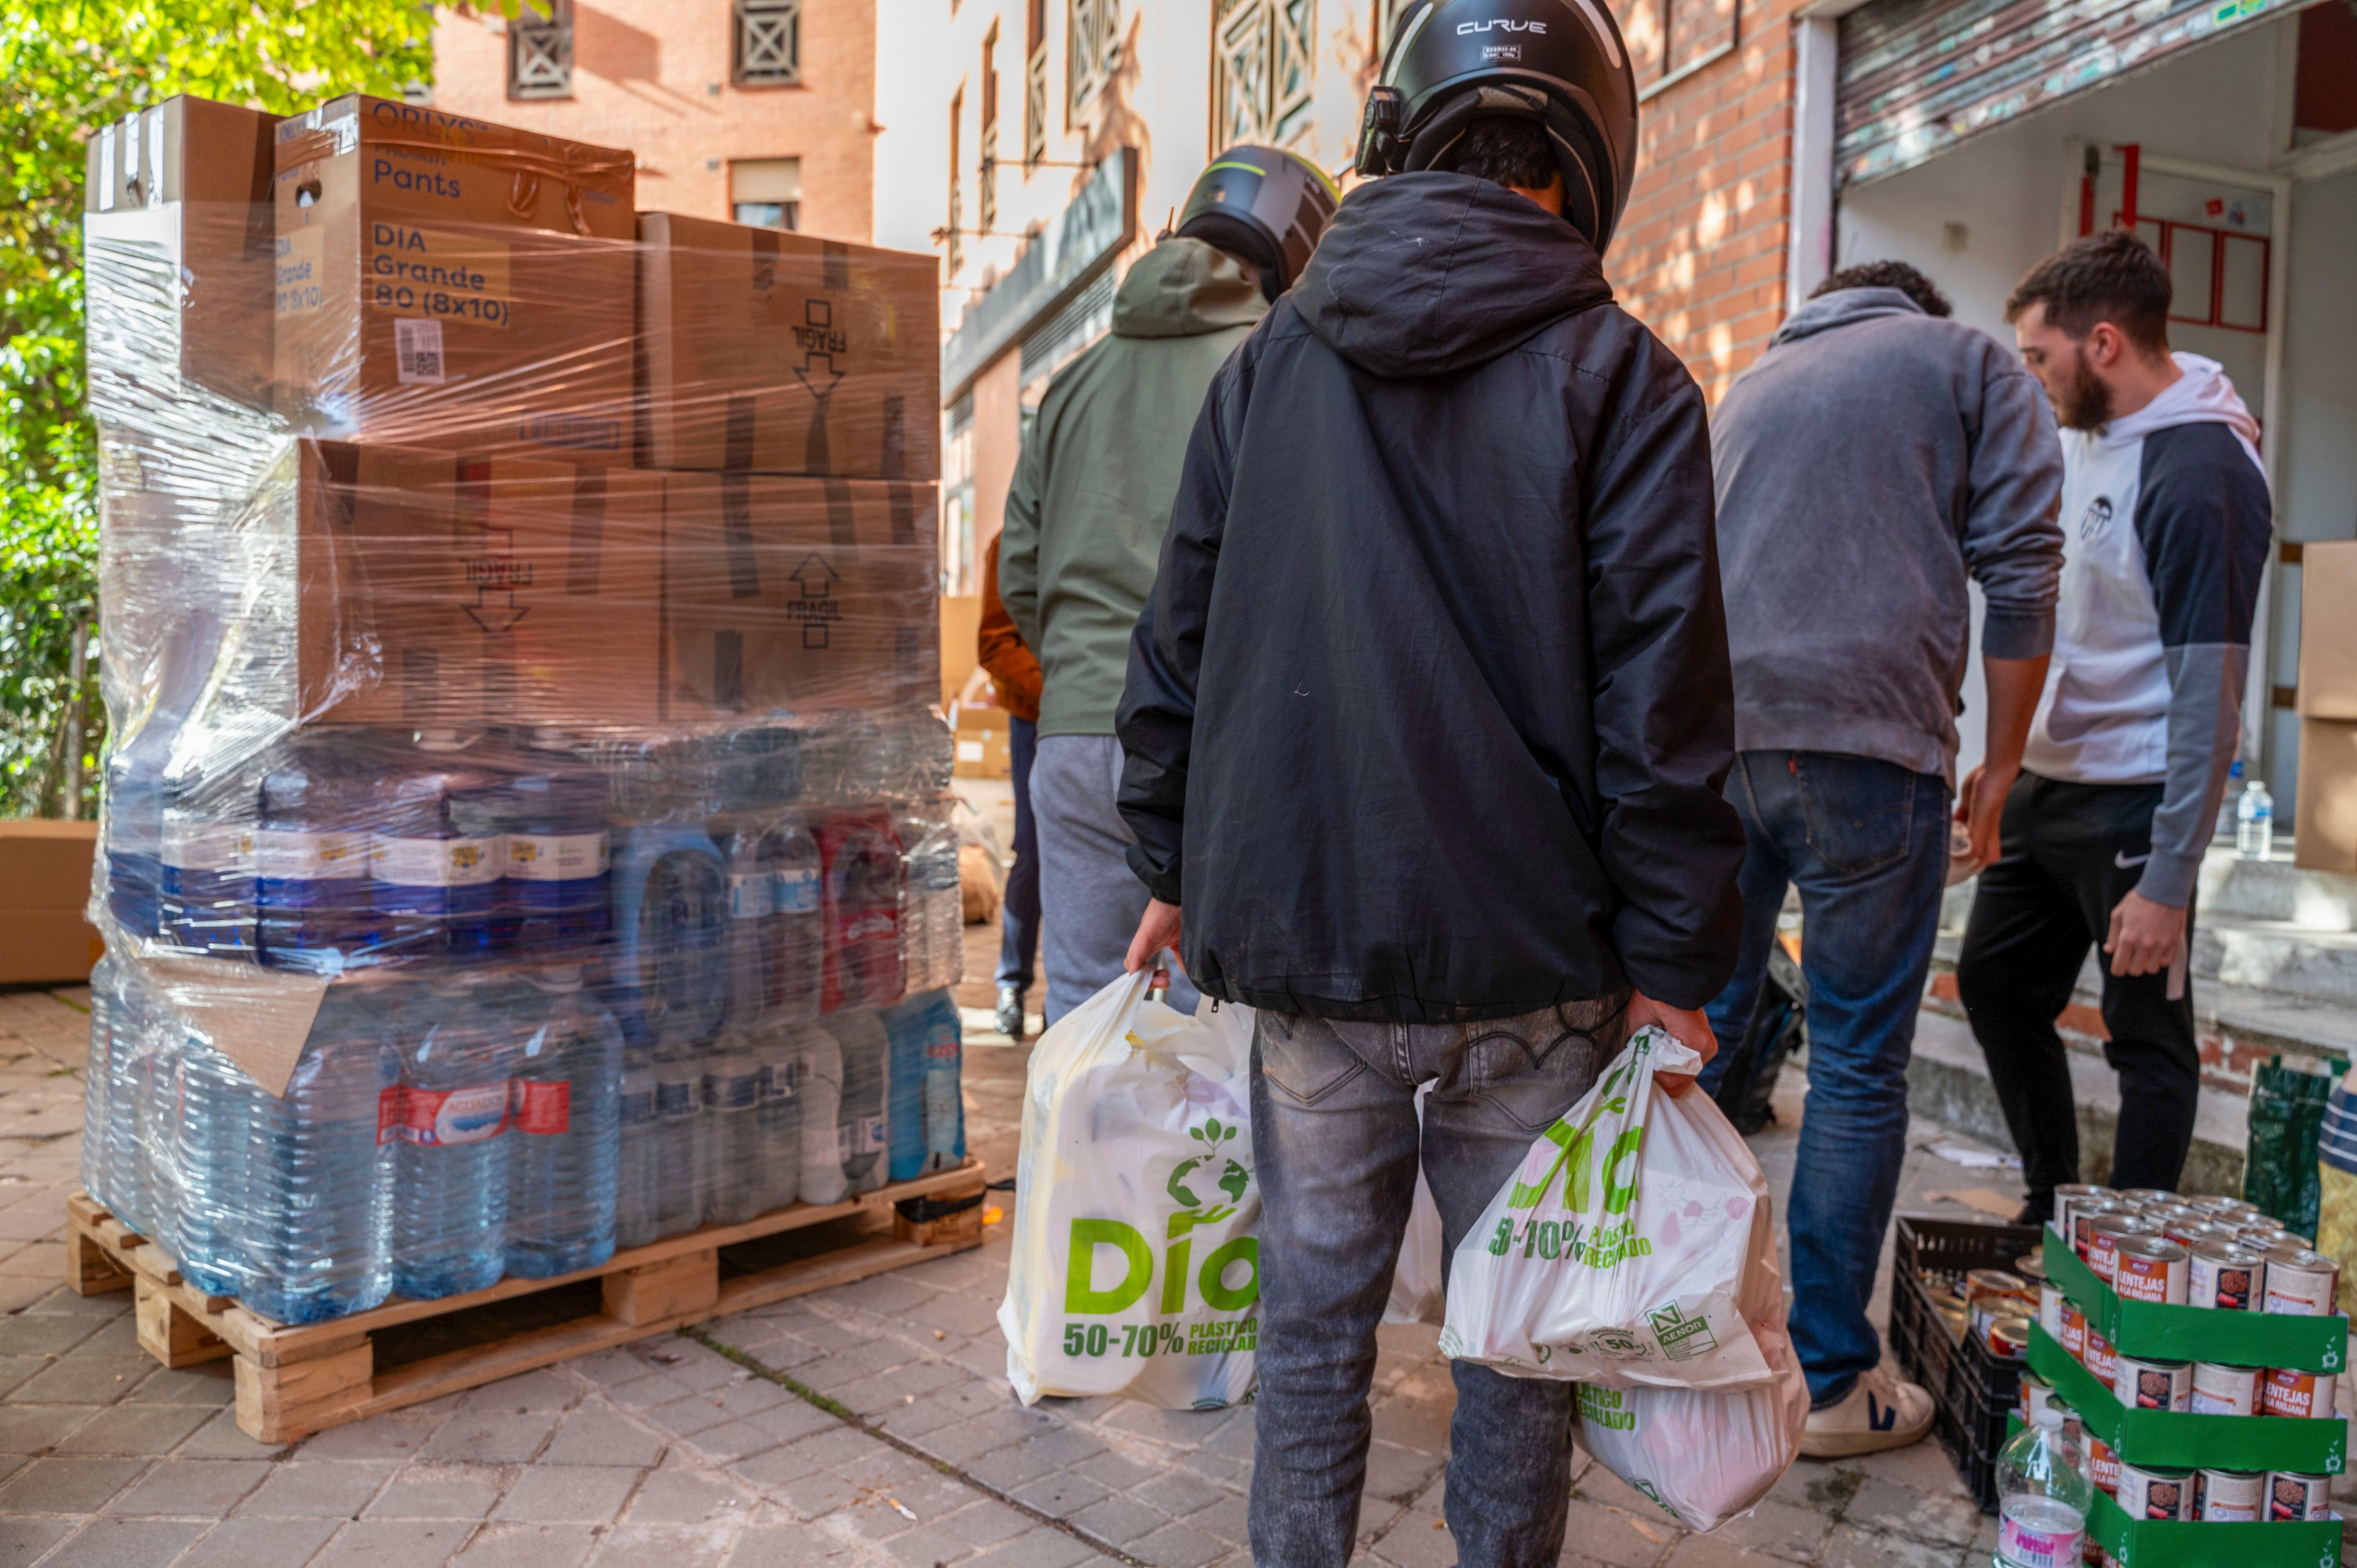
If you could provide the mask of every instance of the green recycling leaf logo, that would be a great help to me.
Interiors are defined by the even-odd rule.
[[[1201,1126],[1189,1128],[1189,1136],[1207,1146],[1204,1153],[1177,1164],[1166,1184],[1167,1194],[1182,1208],[1168,1218],[1168,1237],[1174,1240],[1199,1227],[1216,1223],[1235,1214],[1253,1178],[1250,1170],[1222,1147],[1236,1139],[1243,1129],[1212,1116]],[[1225,1156],[1225,1164],[1216,1178],[1216,1187],[1228,1197],[1230,1203],[1204,1208],[1204,1200],[1185,1184],[1196,1170]]]

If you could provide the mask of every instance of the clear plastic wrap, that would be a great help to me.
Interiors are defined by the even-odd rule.
[[[109,950],[94,978],[85,1183],[205,1287],[289,1323],[597,1266],[618,1248],[881,1184],[890,1170],[963,1157],[954,1085],[962,941],[947,730],[938,715],[937,306],[931,260],[632,209],[632,157],[376,99],[344,98],[292,119],[177,98],[92,138],[86,247],[91,403],[100,423],[107,799],[92,908]],[[922,1125],[909,1155],[891,1127],[901,1103]]]

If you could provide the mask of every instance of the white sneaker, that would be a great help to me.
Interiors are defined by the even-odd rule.
[[[1933,1419],[1933,1402],[1925,1389],[1876,1368],[1860,1375],[1848,1395],[1833,1405],[1812,1411],[1807,1417],[1801,1445],[1803,1455],[1818,1459],[1848,1456],[1912,1444],[1926,1435]]]

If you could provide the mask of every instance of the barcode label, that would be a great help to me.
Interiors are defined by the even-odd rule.
[[[442,324],[439,320],[401,318],[394,321],[396,365],[400,383],[441,385],[445,380]]]

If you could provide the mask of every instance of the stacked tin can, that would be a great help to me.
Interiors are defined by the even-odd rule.
[[[2241,1199],[2082,1185],[2058,1188],[2044,1255],[2055,1275],[2038,1283],[2040,1336],[2112,1397],[2120,1411],[2335,1422],[2327,1442],[2309,1445],[2330,1461],[2320,1469],[2255,1469],[2232,1440],[2214,1443],[2214,1464],[2167,1465],[2115,1451],[2091,1425],[2088,1434],[2093,1481],[2132,1522],[2309,1523],[2332,1520],[2328,1490],[2346,1447],[2331,1370],[2255,1364],[2248,1351],[2210,1359],[2129,1352],[2104,1337],[2104,1291],[2124,1303],[2202,1309],[2199,1317],[2170,1318],[2161,1337],[2173,1346],[2248,1344],[2224,1314],[2333,1317],[2340,1330],[2320,1336],[2325,1350],[2302,1359],[2334,1368],[2345,1364],[2346,1321],[2337,1317],[2338,1264]],[[2053,1352],[2032,1343],[2032,1374],[2022,1378],[2023,1415],[2049,1403],[2066,1405],[2057,1385],[2076,1380],[2050,1359]],[[2113,1561],[2091,1530],[2087,1547],[2090,1564]],[[2177,1552],[2154,1551],[2144,1561],[2174,1561]],[[2179,1434],[2232,1430],[2186,1427]],[[2103,1290],[2083,1288],[2088,1273]]]

